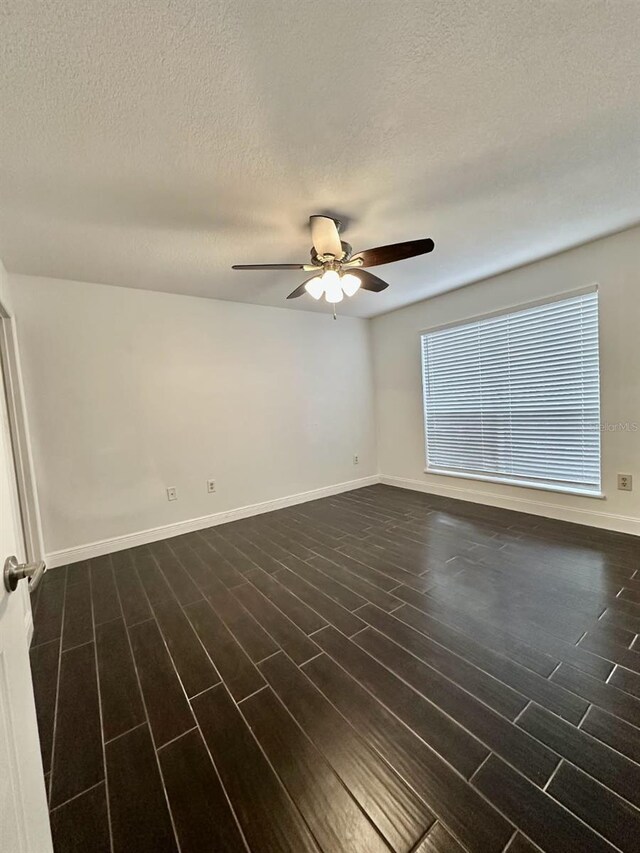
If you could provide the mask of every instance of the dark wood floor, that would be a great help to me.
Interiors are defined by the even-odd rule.
[[[421,853],[640,850],[640,548],[635,538],[382,486],[375,486],[47,572],[35,602],[35,633],[31,655],[54,838],[57,852],[162,853],[166,851],[347,851],[365,853],[387,850]]]

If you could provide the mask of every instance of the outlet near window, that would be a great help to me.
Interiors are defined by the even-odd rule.
[[[632,474],[618,474],[618,489],[621,490],[632,491]]]

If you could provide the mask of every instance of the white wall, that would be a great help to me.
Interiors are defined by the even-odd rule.
[[[437,493],[640,534],[640,432],[602,432],[602,462],[604,501],[582,497],[460,479],[424,473],[425,459],[421,387],[420,332],[427,328],[472,317],[596,283],[600,284],[601,422],[626,422],[640,424],[640,228],[637,228],[388,314],[372,320],[378,459],[380,472],[387,482]],[[634,474],[634,492],[617,491],[616,476],[617,472]]]
[[[362,478],[376,473],[371,362],[367,321],[279,309],[53,279],[10,276],[11,297],[16,317],[46,551],[50,553]],[[167,486],[176,486],[179,500],[169,503],[164,492]],[[216,478],[217,493],[207,494],[206,479]]]

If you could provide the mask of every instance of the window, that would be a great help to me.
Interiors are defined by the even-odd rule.
[[[556,300],[423,333],[422,338],[423,381],[427,471],[600,496],[600,471],[598,301],[597,289]]]

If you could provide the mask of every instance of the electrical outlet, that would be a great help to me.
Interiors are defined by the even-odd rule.
[[[215,479],[208,479],[207,482],[207,489],[208,493],[215,493],[216,491],[216,484]]]
[[[173,501],[177,500],[177,492],[175,487],[169,487],[166,489],[167,499],[169,501]]]
[[[618,474],[618,489],[621,490],[632,491],[632,474]]]
[[[359,457],[358,455],[354,455],[353,458],[353,464],[355,465],[359,464]]]

